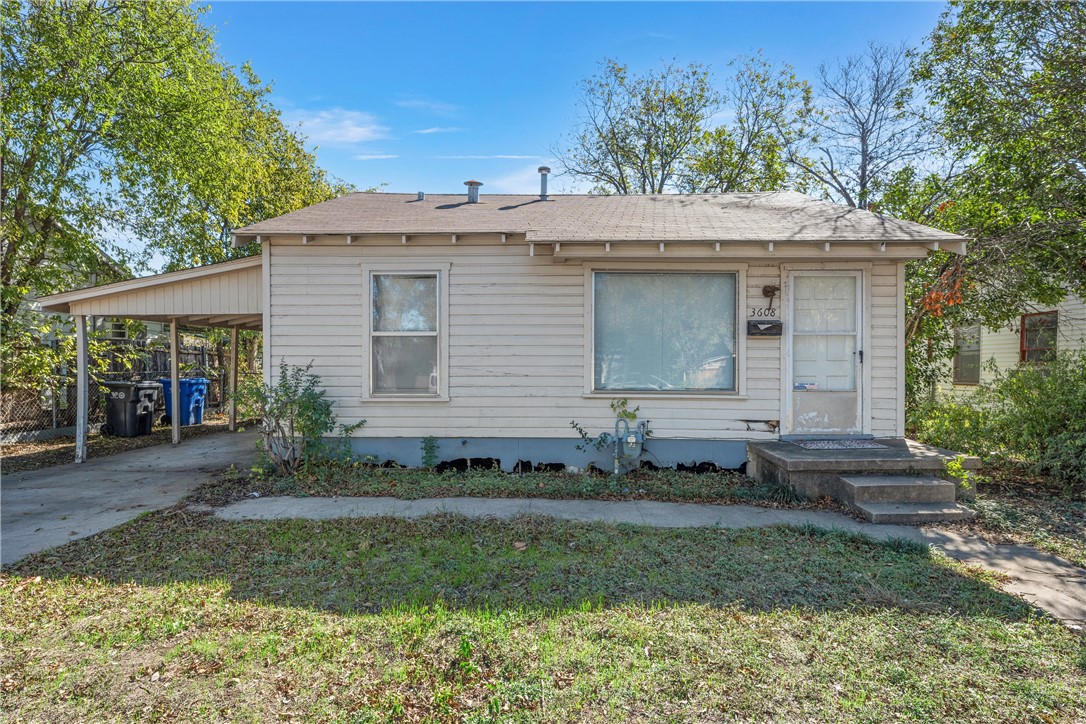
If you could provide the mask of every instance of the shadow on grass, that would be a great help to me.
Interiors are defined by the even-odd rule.
[[[440,514],[417,520],[385,519],[299,520],[228,522],[178,507],[142,516],[122,526],[25,559],[4,571],[12,575],[53,577],[88,576],[110,583],[161,584],[225,580],[234,599],[348,614],[434,606],[466,610],[585,610],[630,604],[667,605],[687,603],[758,610],[790,609],[829,610],[876,608],[1024,620],[1038,615],[1029,605],[992,587],[991,581],[931,553],[925,546],[903,541],[877,542],[856,534],[811,528],[713,529],[658,529],[621,525],[575,523],[528,515],[508,522]]]

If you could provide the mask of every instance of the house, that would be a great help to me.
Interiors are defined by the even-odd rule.
[[[652,432],[642,458],[661,466],[711,462],[730,469],[747,463],[761,479],[782,481],[808,496],[834,495],[856,505],[903,499],[912,508],[865,512],[874,520],[914,521],[969,514],[955,507],[953,484],[918,478],[905,494],[900,479],[846,479],[845,474],[940,473],[948,451],[920,450],[904,437],[904,264],[937,249],[964,254],[964,237],[790,192],[643,196],[547,195],[544,168],[541,195],[488,195],[472,180],[465,195],[355,193],[235,230],[235,245],[259,244],[259,256],[48,297],[47,308],[74,314],[78,331],[93,314],[169,322],[173,340],[180,326],[263,329],[265,379],[270,382],[280,362],[313,366],[343,422],[368,421],[351,439],[356,452],[409,465],[421,464],[423,443],[436,442],[440,459],[485,459],[509,469],[531,463],[610,466],[608,451],[579,450],[575,425],[593,435],[616,429],[612,403],[623,399]],[[802,440],[856,447],[830,458]]]
[[[967,391],[979,384],[991,381],[996,370],[1005,371],[1024,363],[1037,363],[1051,360],[1060,352],[1086,349],[1086,302],[1074,295],[1070,295],[1056,307],[1038,306],[1029,308],[1003,328],[994,331],[983,328],[979,324],[955,330],[955,345],[958,351],[953,359],[949,376],[940,386],[944,392]]]
[[[613,430],[612,400],[624,397],[650,423],[652,460],[661,466],[702,460],[736,468],[747,459],[746,442],[803,436],[904,436],[903,263],[938,248],[964,253],[963,237],[792,193],[638,196],[487,196],[471,181],[467,195],[353,194],[236,230],[236,244],[260,243],[264,277],[265,360],[307,364],[322,378],[341,418],[369,420],[354,441],[356,451],[409,464],[419,463],[422,438],[437,438],[442,457],[497,459],[507,470],[519,461],[587,463],[571,443],[571,420],[593,433]]]

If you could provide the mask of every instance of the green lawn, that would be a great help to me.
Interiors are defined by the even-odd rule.
[[[992,579],[919,547],[809,529],[665,530],[525,518],[504,522],[440,516],[415,521],[363,520],[230,523],[176,507],[29,559],[5,572],[0,594],[4,719],[436,721],[793,720],[1076,721],[1086,709],[1086,651],[1083,640],[994,588]]]
[[[982,487],[972,505],[977,511],[977,518],[969,523],[946,526],[998,542],[1024,543],[1059,556],[1086,569],[1086,500],[1063,495],[1052,486],[1045,486],[1041,480],[1029,483],[1013,479],[1004,472],[1002,477],[993,476],[995,482]]]

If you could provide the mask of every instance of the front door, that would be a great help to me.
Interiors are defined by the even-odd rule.
[[[789,276],[791,305],[789,378],[786,382],[789,401],[786,433],[796,435],[836,435],[857,434],[862,431],[861,399],[863,358],[861,330],[863,272],[792,271]]]

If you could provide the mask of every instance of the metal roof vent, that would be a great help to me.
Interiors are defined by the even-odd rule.
[[[473,180],[464,182],[468,189],[468,203],[479,203],[479,188],[483,185],[480,181]]]
[[[548,179],[548,175],[551,171],[550,167],[541,166],[537,169],[541,176],[541,188],[539,197],[541,201],[547,201],[548,199],[547,187]]]
[[[424,201],[425,199],[425,192],[421,191],[417,191],[417,200],[420,201]]]

